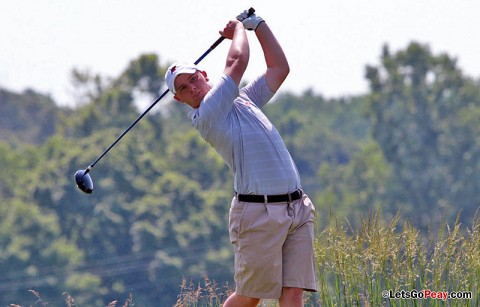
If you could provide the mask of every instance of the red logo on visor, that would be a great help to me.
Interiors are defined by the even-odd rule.
[[[176,69],[176,66],[175,66],[173,67],[172,67],[170,71],[171,71],[172,74]]]

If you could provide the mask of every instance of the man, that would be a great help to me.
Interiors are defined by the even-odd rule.
[[[272,98],[289,73],[289,65],[282,49],[271,30],[261,17],[244,12],[231,22],[219,33],[231,41],[223,74],[218,84],[210,85],[207,73],[188,63],[176,63],[170,66],[165,77],[167,85],[176,100],[193,108],[191,115],[192,123],[202,136],[222,157],[233,172],[235,195],[232,200],[229,217],[229,232],[235,255],[235,291],[226,301],[224,306],[255,306],[263,299],[279,299],[280,306],[303,306],[303,291],[317,291],[313,245],[314,205],[302,191],[298,171],[280,135],[260,109]],[[254,30],[263,51],[267,68],[265,72],[239,91],[239,85],[249,62],[249,45],[245,29]]]

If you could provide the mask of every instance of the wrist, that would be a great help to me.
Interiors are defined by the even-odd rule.
[[[246,30],[244,25],[243,22],[239,21],[238,21],[235,26],[235,29],[239,29],[240,28],[244,30]]]
[[[254,32],[256,32],[262,24],[265,24],[265,22],[262,18],[262,20],[260,20],[256,27],[255,26]]]

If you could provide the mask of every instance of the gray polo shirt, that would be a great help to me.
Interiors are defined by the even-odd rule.
[[[199,108],[193,110],[191,114],[192,124],[199,132],[202,137],[219,153],[234,174],[234,188],[237,193],[244,194],[282,194],[294,191],[301,187],[300,179],[297,168],[277,130],[260,109],[273,97],[274,93],[268,88],[264,76],[260,76],[239,91],[235,82],[228,75],[223,75],[218,82],[203,99]]]

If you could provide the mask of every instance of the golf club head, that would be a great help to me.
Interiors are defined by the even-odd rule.
[[[86,170],[78,170],[75,174],[75,180],[78,188],[85,193],[90,194],[92,193],[93,189],[93,184],[92,180],[90,176]]]

